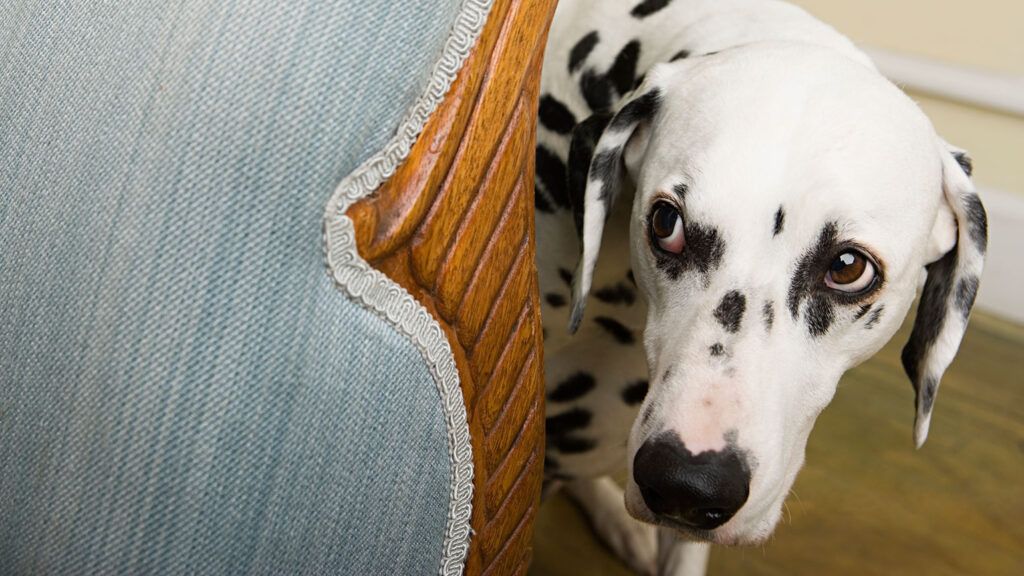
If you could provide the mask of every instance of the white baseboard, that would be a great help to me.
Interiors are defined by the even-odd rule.
[[[986,208],[989,224],[989,240],[987,257],[976,304],[978,308],[1024,324],[1024,229],[1024,196],[993,189],[981,188],[979,193]]]
[[[872,58],[881,73],[901,87],[948,100],[991,109],[1009,115],[1024,117],[1024,76],[1005,74],[969,67],[955,65],[915,55],[862,46],[863,50]]]

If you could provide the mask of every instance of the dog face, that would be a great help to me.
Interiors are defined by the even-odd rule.
[[[925,439],[938,381],[959,345],[976,292],[985,246],[985,213],[967,176],[968,163],[936,136],[928,120],[905,95],[866,66],[818,49],[761,46],[655,67],[612,118],[592,117],[577,128],[570,153],[570,190],[584,247],[575,279],[571,330],[580,321],[606,217],[623,187],[633,187],[630,237],[633,272],[649,307],[644,339],[651,389],[630,434],[626,508],[638,519],[679,529],[683,534],[720,543],[753,543],[767,538],[780,517],[782,504],[803,462],[806,441],[818,414],[830,402],[841,374],[878,350],[899,327],[927,270],[927,279],[912,336],[904,351],[904,363],[917,391],[915,441],[919,447]]]

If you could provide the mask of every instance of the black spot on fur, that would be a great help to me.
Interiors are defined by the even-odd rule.
[[[782,232],[784,227],[785,215],[783,208],[780,206],[776,212],[774,217],[773,236],[776,236]]]
[[[822,295],[816,295],[810,298],[806,313],[806,321],[810,334],[814,337],[818,337],[826,334],[834,318],[833,304],[829,299]]]
[[[775,313],[774,312],[774,307],[772,302],[768,301],[763,305],[762,312],[762,316],[767,330],[771,330],[773,326]]]
[[[961,279],[958,284],[955,299],[955,304],[960,311],[966,323],[976,298],[979,282],[978,277],[973,275]]]
[[[580,90],[589,108],[593,111],[598,113],[610,111],[612,102],[612,85],[609,79],[604,75],[599,74],[591,69],[583,71],[580,81]]]
[[[672,62],[690,57],[690,52],[687,50],[681,50],[674,55],[673,55],[669,62]]]
[[[668,254],[655,250],[656,266],[667,274],[671,280],[677,280],[681,274],[689,270],[695,269],[707,278],[708,273],[719,266],[724,255],[725,245],[716,228],[704,226],[684,219],[684,234],[686,241],[686,246],[680,254]]]
[[[557,450],[563,454],[576,454],[586,452],[592,450],[596,445],[595,441],[588,438],[571,435],[560,435],[548,439],[548,443],[552,445]]]
[[[560,207],[569,209],[570,205],[567,189],[567,178],[565,164],[552,152],[539,144],[536,148],[536,171],[537,177],[552,200]]]
[[[614,117],[609,127],[610,129],[619,130],[625,129],[631,127],[641,121],[649,119],[656,113],[660,107],[661,101],[661,91],[658,87],[652,89],[627,103]]]
[[[794,320],[798,318],[800,306],[803,300],[812,294],[818,287],[822,273],[834,254],[838,243],[838,227],[836,222],[828,222],[823,227],[816,242],[800,257],[789,287],[787,298],[788,307]]]
[[[573,273],[569,270],[565,268],[560,267],[558,270],[559,277],[567,286],[571,287],[573,280]]]
[[[592,414],[588,411],[578,408],[574,408],[570,410],[557,415],[547,417],[545,424],[545,431],[548,437],[563,435],[587,427],[592,419]]]
[[[928,414],[932,410],[938,386],[938,382],[935,378],[929,377],[926,380],[921,393],[922,397],[921,401],[924,414]]]
[[[573,129],[568,158],[568,182],[569,200],[572,208],[578,236],[582,239],[582,230],[584,210],[584,199],[588,176],[596,145],[600,137],[611,118],[609,113],[592,115],[579,124]]]
[[[738,291],[732,290],[725,295],[712,314],[718,321],[728,332],[735,333],[740,329],[741,324],[746,305],[746,301],[745,296]]]
[[[657,12],[666,7],[672,0],[644,0],[632,9],[631,14],[633,16],[641,19]]]
[[[550,95],[545,95],[541,97],[538,109],[538,116],[540,123],[548,129],[560,134],[570,134],[577,122],[575,117],[569,109],[561,102]]]
[[[556,471],[561,467],[560,463],[550,455],[545,455],[544,463],[544,467],[545,473]]]
[[[880,305],[872,312],[865,324],[865,329],[872,329],[875,324],[879,321],[882,314],[884,310],[884,305]]]
[[[595,387],[596,383],[594,377],[588,373],[584,372],[577,372],[564,380],[555,387],[548,395],[548,400],[555,402],[567,402],[576,400],[584,396]]]
[[[641,48],[639,40],[632,40],[624,46],[615,59],[612,66],[608,71],[607,76],[612,84],[617,93],[621,96],[629,92],[633,87],[636,76],[636,70]]]
[[[724,346],[720,343],[714,343],[709,349],[710,355],[713,357],[719,357],[725,355],[725,350]]]
[[[922,379],[925,375],[920,373],[921,363],[937,339],[945,322],[950,297],[955,283],[954,278],[957,261],[957,250],[952,250],[939,260],[927,266],[927,278],[921,296],[913,328],[908,342],[902,351],[901,358],[905,370],[919,394]]]
[[[560,294],[556,293],[548,293],[545,295],[545,299],[550,306],[557,308],[564,307],[567,303],[565,297]]]
[[[682,182],[677,184],[673,185],[672,189],[675,194],[680,201],[681,202],[685,202],[685,198],[687,194],[688,190],[688,186]]]
[[[590,167],[590,172],[589,176],[591,180],[601,180],[602,186],[599,199],[609,205],[614,198],[618,185],[618,181],[620,172],[621,156],[621,148],[609,149],[595,155],[592,160]]]
[[[972,240],[981,254],[985,254],[987,247],[987,215],[978,195],[973,193],[964,198],[969,234]]]
[[[535,186],[534,194],[535,206],[536,210],[546,213],[553,213],[554,210],[547,198],[542,190],[542,186]]]
[[[594,292],[594,296],[599,300],[609,304],[619,304],[632,305],[635,301],[635,293],[625,282],[620,282],[614,285],[601,287]]]
[[[855,322],[861,318],[871,309],[872,305],[873,304],[869,303],[860,306],[858,310],[853,319]]]
[[[573,47],[570,52],[570,56],[568,66],[570,74],[579,69],[597,44],[599,40],[599,36],[597,31],[592,31],[580,39]]]
[[[635,84],[637,63],[640,55],[641,46],[639,40],[632,40],[625,45],[616,56],[612,64],[606,73],[602,74],[590,68],[584,71],[580,79],[580,90],[589,108],[595,112],[609,112],[612,107],[614,95],[623,96],[629,92]]]
[[[612,318],[605,316],[597,316],[593,320],[605,330],[620,344],[633,344],[635,340],[634,334],[629,328]]]
[[[642,403],[645,398],[649,388],[649,384],[647,380],[639,380],[629,384],[622,390],[622,398],[625,403],[632,406]]]
[[[972,176],[973,170],[973,161],[966,153],[962,152],[955,152],[953,155],[955,159],[962,169],[967,176]]]
[[[664,382],[670,379],[674,371],[675,367],[674,365],[669,365],[663,372],[661,377],[661,381]]]

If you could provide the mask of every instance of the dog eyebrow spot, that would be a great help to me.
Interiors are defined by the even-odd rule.
[[[649,388],[649,382],[646,380],[639,380],[627,385],[621,392],[623,400],[627,405],[633,406],[642,403],[646,396]]]
[[[762,310],[762,314],[765,325],[767,330],[770,330],[772,328],[774,321],[774,309],[772,301],[767,301],[763,306]]]
[[[599,36],[597,31],[592,31],[581,38],[573,47],[570,52],[569,65],[569,72],[572,73],[579,69],[589,55],[597,44],[599,40]]]
[[[555,402],[567,402],[579,399],[595,387],[596,383],[594,378],[591,374],[584,372],[577,372],[564,380],[555,387],[555,389],[548,394],[548,400]]]
[[[547,303],[553,307],[558,308],[565,306],[567,302],[566,301],[565,297],[560,294],[556,293],[548,293],[544,296]]]
[[[633,16],[640,19],[655,13],[666,7],[672,0],[643,0],[641,3],[634,7],[630,13]]]
[[[725,350],[724,346],[720,343],[715,342],[709,349],[711,357],[719,357],[725,354]]]
[[[550,130],[560,134],[570,134],[577,122],[575,117],[571,111],[561,102],[549,94],[547,94],[541,97],[538,107],[538,116],[540,123]]]
[[[856,321],[863,317],[872,307],[872,303],[868,303],[860,306],[858,311],[852,320]]]
[[[871,329],[879,320],[884,310],[884,305],[881,305],[873,311],[865,324],[865,329]]]
[[[785,213],[781,205],[776,212],[774,218],[773,237],[781,233],[783,229],[785,217]]]
[[[620,344],[632,344],[636,341],[633,332],[627,327],[618,321],[610,317],[604,316],[597,316],[593,320],[605,330]]]
[[[720,324],[730,333],[737,333],[740,327],[746,304],[745,296],[736,290],[732,290],[725,295],[713,314]]]
[[[567,186],[567,177],[566,166],[559,157],[542,145],[537,145],[536,150],[536,176],[553,201],[562,208],[570,208]]]
[[[599,289],[594,292],[594,296],[599,300],[611,304],[621,304],[632,305],[635,301],[635,293],[630,287],[623,282],[620,282],[612,286],[606,286]]]
[[[556,415],[547,417],[545,423],[545,431],[550,436],[564,435],[568,433],[588,426],[592,418],[592,414],[588,411],[578,408],[574,408],[566,412]]]

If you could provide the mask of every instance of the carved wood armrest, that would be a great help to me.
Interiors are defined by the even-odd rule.
[[[404,287],[437,318],[448,338],[459,370],[473,448],[474,486],[471,542],[465,573],[472,575],[525,573],[531,557],[531,537],[542,481],[544,430],[542,339],[535,262],[533,203],[535,125],[540,72],[548,26],[556,4],[555,0],[495,0],[482,34],[442,104],[434,112],[405,162],[374,195],[351,206],[347,213],[354,220],[360,256]]]

